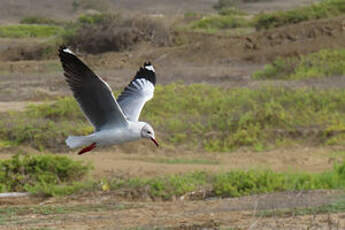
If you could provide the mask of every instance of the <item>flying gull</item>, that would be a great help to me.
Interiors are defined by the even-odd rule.
[[[91,70],[69,49],[65,47],[60,47],[59,54],[66,80],[71,90],[81,109],[90,123],[94,126],[95,132],[87,136],[70,136],[66,139],[66,143],[70,148],[85,147],[78,152],[79,155],[92,150],[97,147],[113,145],[145,138],[151,139],[158,148],[159,145],[155,138],[154,130],[148,123],[144,122],[138,121],[141,111],[145,103],[153,97],[156,80],[155,71],[151,63],[145,63],[137,72],[134,78],[116,100],[109,85],[103,79],[99,77]]]

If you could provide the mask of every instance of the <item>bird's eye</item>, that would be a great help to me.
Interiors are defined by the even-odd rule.
[[[149,134],[151,134],[151,132],[149,131],[146,132]]]

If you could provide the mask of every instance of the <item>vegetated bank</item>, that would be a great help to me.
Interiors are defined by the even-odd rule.
[[[291,89],[283,87],[263,87],[255,89],[244,88],[228,89],[200,84],[185,85],[173,83],[165,86],[157,86],[154,99],[145,106],[141,119],[152,124],[165,148],[180,148],[194,150],[225,152],[235,150],[239,148],[248,148],[258,151],[292,145],[310,146],[331,145],[340,145],[344,144],[345,116],[345,92],[340,89]],[[1,115],[0,126],[0,146],[29,145],[39,150],[62,151],[67,150],[63,142],[68,135],[85,135],[92,132],[93,128],[88,124],[73,98],[66,97],[60,99],[54,104],[46,104],[31,106],[24,112],[15,112]]]

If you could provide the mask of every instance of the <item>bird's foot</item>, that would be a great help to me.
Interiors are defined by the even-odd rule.
[[[80,155],[84,153],[88,152],[92,150],[96,147],[96,143],[92,143],[92,144],[84,148],[78,152],[78,155]]]

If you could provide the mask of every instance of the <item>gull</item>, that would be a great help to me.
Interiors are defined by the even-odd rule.
[[[160,146],[155,138],[154,129],[147,122],[138,121],[141,111],[147,101],[153,98],[155,84],[156,82],[155,70],[150,62],[144,64],[137,72],[133,80],[125,88],[116,100],[109,85],[103,79],[98,76],[69,49],[63,46],[59,48],[59,56],[64,72],[65,78],[79,106],[89,122],[94,126],[94,132],[87,136],[69,136],[65,142],[71,148],[83,147],[78,154],[82,154],[92,150],[98,147],[108,146],[138,140],[142,138],[147,138],[152,140],[157,147]]]

